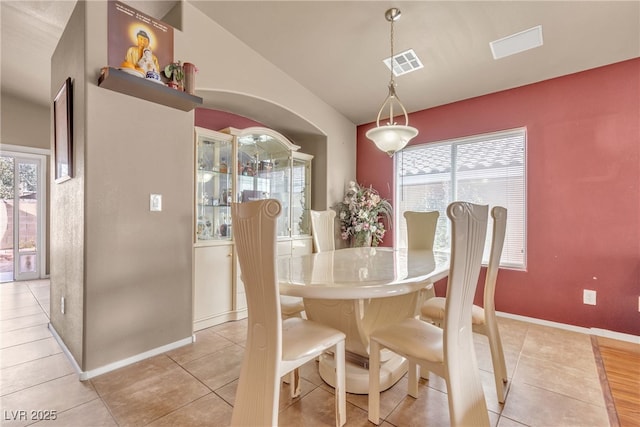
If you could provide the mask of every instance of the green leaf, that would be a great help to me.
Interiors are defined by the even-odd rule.
[[[167,78],[171,78],[172,73],[173,69],[173,64],[169,64],[165,67],[164,72],[164,73]]]

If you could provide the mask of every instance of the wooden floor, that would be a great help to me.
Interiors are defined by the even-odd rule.
[[[599,355],[604,373],[600,372],[608,386],[608,390],[603,386],[605,390],[605,399],[609,408],[611,427],[640,427],[640,345],[601,337],[597,337],[594,349],[597,359]]]

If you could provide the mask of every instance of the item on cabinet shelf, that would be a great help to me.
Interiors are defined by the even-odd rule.
[[[219,168],[220,173],[222,173],[226,174],[228,169],[227,170],[227,165],[224,158],[221,162]]]
[[[211,201],[211,205],[214,206],[218,206],[219,204],[219,200],[215,198],[214,197]]]
[[[242,175],[249,176],[254,176],[255,174],[250,162],[247,162],[247,163],[242,170]]]
[[[210,201],[210,199],[208,193],[204,192],[202,195],[202,204],[205,205],[209,205]]]
[[[210,220],[199,217],[198,221],[197,222],[197,233],[198,239],[203,240],[208,240],[212,238],[211,231],[211,224]]]
[[[195,75],[198,71],[198,68],[194,64],[187,62],[183,63],[184,79],[184,91],[192,95],[195,93]]]
[[[231,224],[227,224],[225,223],[221,225],[220,226],[220,236],[223,237],[230,237],[231,235]]]
[[[265,160],[259,162],[258,169],[260,171],[264,171],[268,172],[272,170],[273,167],[271,161]]]
[[[222,195],[220,199],[220,204],[223,205],[230,205],[232,201],[232,191],[227,189],[222,190]]]
[[[168,84],[169,87],[182,91],[184,82],[184,72],[183,67],[180,61],[168,64],[165,68],[164,71],[165,76],[171,80]]]

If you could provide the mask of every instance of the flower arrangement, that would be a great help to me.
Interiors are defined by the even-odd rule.
[[[378,246],[382,241],[386,231],[383,223],[381,217],[386,218],[390,223],[392,215],[392,208],[390,203],[386,199],[382,199],[376,190],[371,187],[361,187],[358,183],[351,181],[342,202],[337,204],[337,209],[341,226],[341,238],[344,240],[351,240],[352,246]]]

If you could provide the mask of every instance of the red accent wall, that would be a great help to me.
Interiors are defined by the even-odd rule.
[[[519,127],[527,127],[527,271],[500,270],[496,295],[496,310],[560,323],[640,335],[640,314],[638,307],[640,292],[640,58],[410,114],[409,122],[421,132],[411,144],[429,142]],[[383,196],[393,200],[393,162],[363,135],[374,123],[357,127],[357,180],[362,184],[374,186]],[[582,304],[582,289],[597,290],[597,306]],[[388,247],[394,240],[390,232],[383,243]],[[481,284],[475,299],[480,304]]]
[[[251,119],[231,113],[217,110],[202,108],[196,108],[194,121],[196,126],[216,131],[224,129],[228,127],[233,127],[238,129],[242,129],[255,126],[264,127],[264,125]]]

